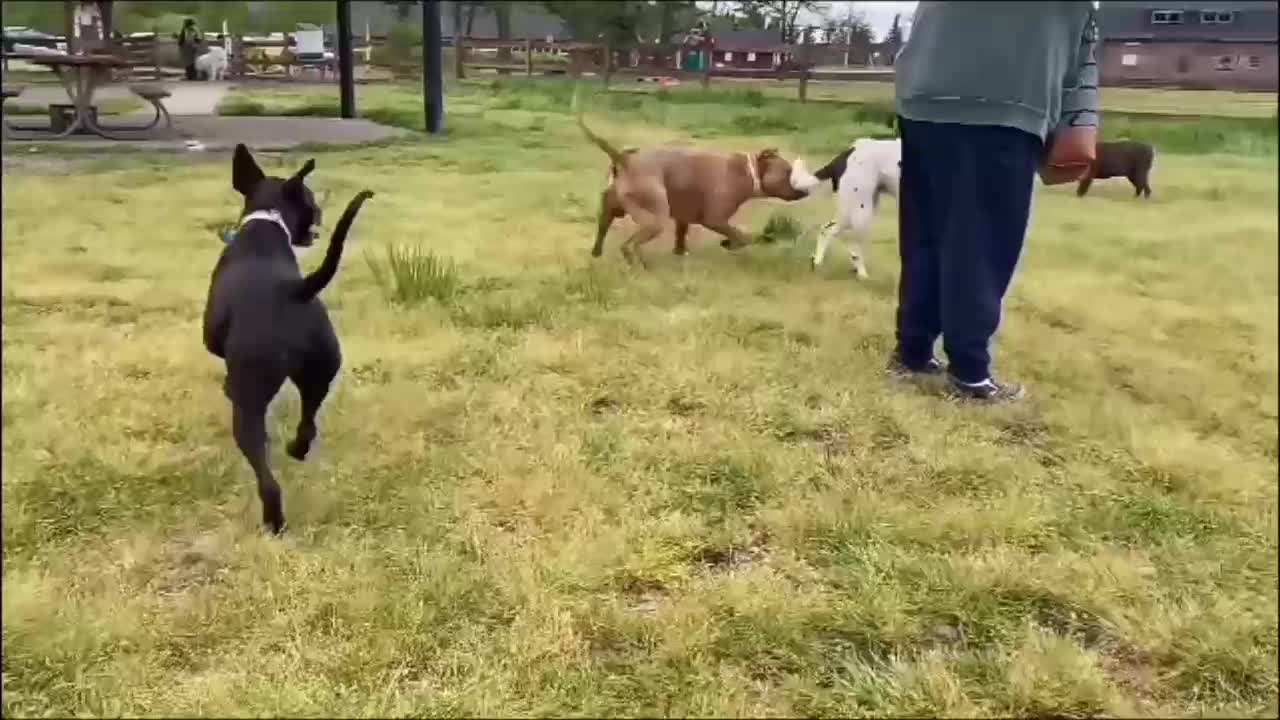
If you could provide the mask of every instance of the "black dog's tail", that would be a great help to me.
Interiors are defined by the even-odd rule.
[[[296,301],[308,302],[319,294],[333,278],[336,274],[349,229],[364,202],[375,194],[367,189],[359,193],[350,201],[335,228],[325,255],[319,267],[301,280],[293,296]]]

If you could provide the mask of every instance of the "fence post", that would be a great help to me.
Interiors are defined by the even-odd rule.
[[[808,45],[802,45],[798,55],[800,70],[798,89],[799,102],[804,103],[807,101],[807,87],[810,75],[808,57],[809,59]]]
[[[711,72],[713,57],[713,53],[704,45],[700,52],[703,62],[701,84],[703,90],[709,89],[711,76]]]
[[[453,3],[453,38],[454,60],[454,74],[456,79],[461,80],[465,78],[465,59],[466,49],[462,29],[463,28],[461,7],[461,3]]]
[[[613,69],[613,49],[611,44],[606,42],[603,47],[603,51],[604,55],[602,73],[603,86],[607,90],[609,86]]]
[[[526,77],[531,78],[533,75],[533,69],[534,65],[533,60],[533,44],[532,40],[527,38],[525,41],[525,65]]]

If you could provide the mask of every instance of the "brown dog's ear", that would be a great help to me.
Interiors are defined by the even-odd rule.
[[[233,157],[232,180],[233,188],[245,197],[249,196],[265,176],[248,149],[243,143],[236,145]]]
[[[761,161],[779,156],[778,150],[775,148],[766,148],[759,153],[757,157]]]

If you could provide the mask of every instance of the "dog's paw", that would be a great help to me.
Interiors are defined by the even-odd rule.
[[[355,202],[362,203],[374,197],[375,193],[370,190],[366,189],[359,192],[355,198]]]
[[[310,449],[309,443],[302,443],[295,439],[287,443],[286,448],[286,453],[292,458],[298,461],[304,461]]]

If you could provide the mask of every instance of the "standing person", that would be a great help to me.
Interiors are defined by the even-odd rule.
[[[944,370],[933,354],[934,343],[942,335],[950,389],[963,397],[984,400],[1016,400],[1026,394],[1021,384],[995,381],[990,369],[990,342],[1000,322],[1003,300],[1020,255],[1028,223],[1034,180],[1046,150],[1087,143],[1091,153],[1097,124],[1096,26],[1092,2],[1071,0],[1048,2],[919,2],[907,42],[895,64],[896,102],[902,145],[899,214],[901,272],[897,318],[897,344],[890,366],[897,373],[940,374]]]
[[[195,62],[204,41],[202,33],[197,26],[193,18],[184,18],[182,29],[174,36],[177,38],[181,59],[185,67],[185,79],[190,80],[197,80]]]

